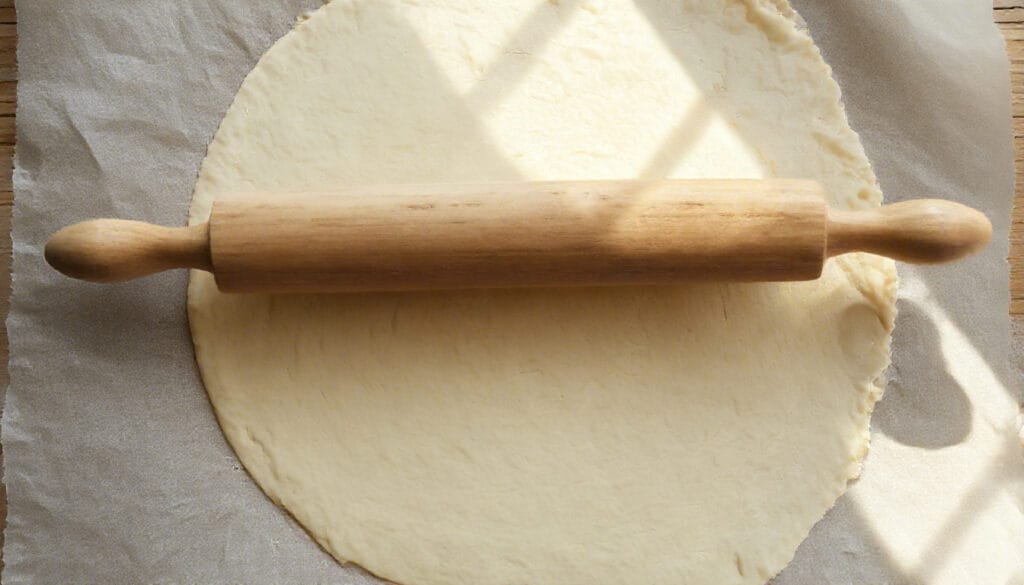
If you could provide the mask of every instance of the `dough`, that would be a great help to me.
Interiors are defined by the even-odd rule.
[[[607,583],[762,583],[784,567],[803,538],[857,474],[867,446],[869,415],[880,392],[875,380],[886,365],[894,308],[895,268],[882,258],[856,254],[829,263],[821,280],[812,283],[284,297],[221,295],[206,272],[191,275],[189,309],[197,360],[221,427],[243,464],[271,499],[292,514],[331,555],[405,584]],[[360,183],[654,177],[809,177],[825,184],[834,207],[859,208],[879,205],[881,195],[857,137],[848,126],[829,70],[783,0],[603,0],[516,2],[493,0],[336,0],[306,18],[267,52],[243,84],[209,149],[195,191],[190,221],[205,221],[213,200],[259,190],[320,190]]]

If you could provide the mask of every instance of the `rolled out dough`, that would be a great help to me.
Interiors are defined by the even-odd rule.
[[[896,275],[890,262],[868,255],[830,261],[821,280],[812,283],[289,297],[220,295],[208,273],[193,273],[188,303],[197,359],[220,424],[242,462],[269,497],[290,512],[330,554],[404,584],[606,583],[761,583],[783,568],[811,527],[841,494],[866,452],[870,412],[881,391],[874,381],[887,364]],[[834,207],[878,206],[881,197],[857,136],[849,129],[830,70],[783,0],[568,0],[525,2],[490,0],[336,0],[306,17],[268,51],[245,81],[209,149],[195,191],[190,221],[205,221],[213,200],[259,190],[319,190],[364,183],[655,177],[809,177],[825,184]]]

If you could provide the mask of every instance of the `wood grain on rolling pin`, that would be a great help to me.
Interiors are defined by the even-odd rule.
[[[226,292],[298,292],[445,289],[538,286],[669,284],[685,280],[721,279],[743,281],[814,279],[820,274],[826,246],[824,194],[817,182],[802,180],[746,181],[701,180],[665,181],[591,181],[354,187],[349,191],[315,194],[278,195],[214,202],[209,232],[213,268],[219,288]]]

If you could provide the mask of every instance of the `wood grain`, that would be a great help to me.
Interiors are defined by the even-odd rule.
[[[380,185],[306,194],[261,193],[250,199],[214,201],[209,222],[175,228],[116,218],[86,220],[63,228],[46,242],[45,259],[51,266],[69,277],[103,283],[127,281],[171,269],[194,268],[212,272],[222,292],[335,293],[445,289],[645,285],[714,280],[739,282],[809,280],[818,278],[827,257],[862,251],[916,264],[935,264],[954,261],[981,250],[990,242],[992,226],[983,213],[953,201],[917,199],[861,210],[827,209],[822,186],[816,181],[793,179],[664,179]]]
[[[1011,298],[1010,313],[1014,316],[1024,316],[1024,179],[1024,123],[1024,0],[994,0],[994,18],[1006,38],[1008,55],[1010,62],[1011,88],[1016,170],[1016,181],[1009,254]]]
[[[1010,243],[1011,300],[1010,313],[1014,316],[1024,316],[1024,179],[1024,99],[1024,0],[994,0],[994,18],[1005,36],[1010,63],[1017,175]],[[14,197],[11,184],[12,162],[15,140],[14,118],[16,102],[17,65],[16,60],[17,20],[14,0],[0,0],[0,164],[6,165],[7,170],[0,172],[0,233],[10,234],[11,212]],[[9,237],[0,238],[0,316],[7,317],[10,289],[11,241]],[[0,328],[0,384],[8,385],[8,345],[6,328]],[[0,519],[6,519],[7,504],[5,487],[0,483]],[[0,567],[2,563],[3,534],[0,530]],[[0,466],[2,466],[2,450],[0,450]]]
[[[14,0],[0,0],[0,165],[5,165],[6,169],[0,172],[0,232],[6,236],[0,238],[0,315],[5,319],[8,312],[10,293],[10,272],[12,248],[10,236],[13,199],[12,182],[15,131],[16,81],[17,77],[16,50],[17,33]],[[8,383],[8,343],[6,327],[1,327],[0,332],[0,384],[6,387]],[[6,487],[0,481],[0,567],[3,567],[3,531],[7,513]],[[0,448],[0,469],[2,469],[2,448]]]
[[[830,209],[828,213],[827,232],[828,257],[851,252],[864,252],[885,256],[901,262],[916,264],[935,264],[952,262],[976,253],[989,244],[993,227],[987,217],[979,211],[952,201],[937,199],[914,199],[870,209],[854,210]]]
[[[561,286],[613,286],[675,283],[690,280],[805,280],[819,277],[825,255],[827,214],[820,185],[808,180],[617,180],[373,186],[288,197],[272,196],[214,202],[209,225],[210,251],[218,288],[226,292],[346,292]]]

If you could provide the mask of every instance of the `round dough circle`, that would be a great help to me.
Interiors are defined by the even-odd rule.
[[[194,271],[189,289],[190,322],[201,374],[225,435],[256,482],[334,556],[401,583],[761,583],[784,567],[803,538],[859,471],[871,410],[880,393],[875,381],[887,362],[894,303],[895,268],[882,258],[854,255],[829,263],[821,280],[811,283],[328,296],[221,295],[209,274]],[[881,197],[857,136],[849,129],[829,70],[783,0],[572,0],[507,3],[496,0],[336,0],[305,18],[266,53],[245,81],[208,150],[194,194],[191,222],[206,221],[212,200],[256,191],[327,190],[338,184],[654,177],[810,177],[825,184],[834,207],[878,206]]]

